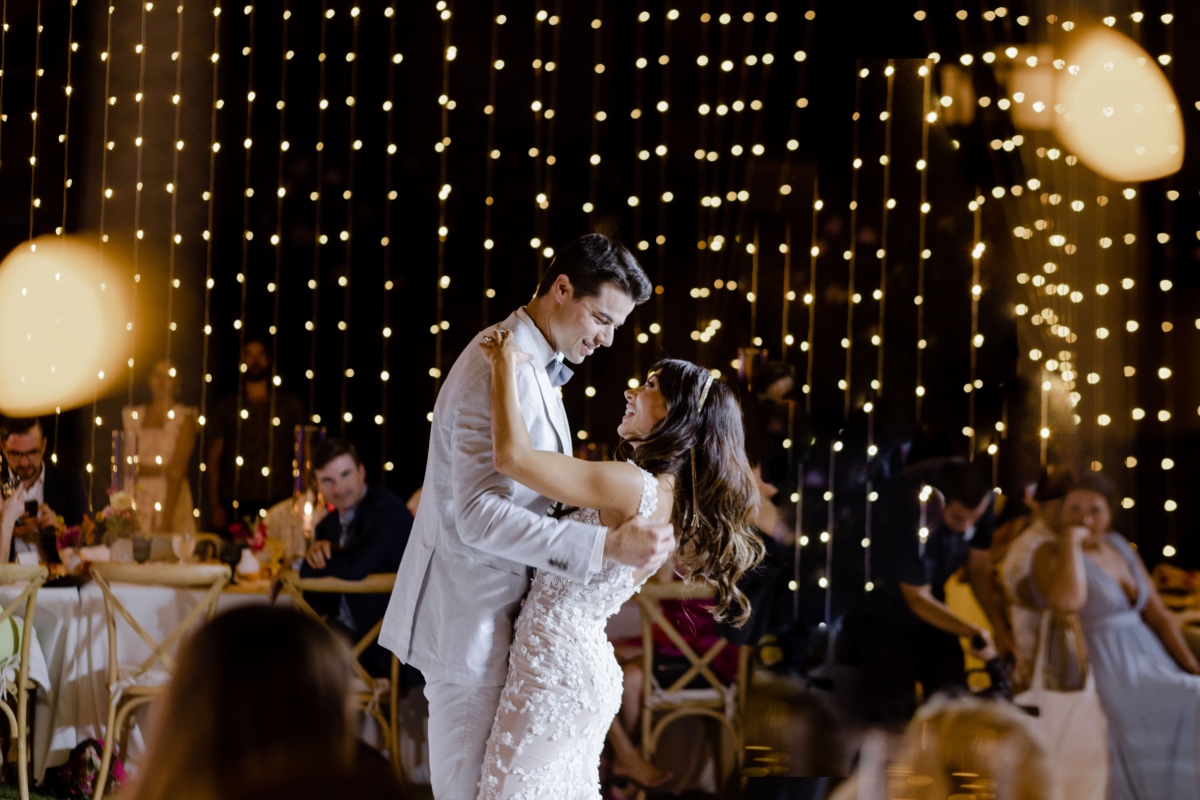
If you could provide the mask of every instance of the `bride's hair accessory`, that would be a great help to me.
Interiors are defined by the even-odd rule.
[[[699,517],[697,497],[697,487],[695,453],[694,447],[689,450],[691,473],[692,499],[691,519],[688,527],[693,530],[699,526]],[[702,411],[709,394],[714,379],[712,373],[708,372],[707,377],[702,389],[697,412]]]
[[[703,409],[705,403],[714,380],[710,371],[702,389],[699,404],[699,410]]]

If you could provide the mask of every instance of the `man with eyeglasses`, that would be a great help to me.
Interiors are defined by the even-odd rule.
[[[68,527],[80,524],[88,504],[82,477],[77,473],[44,462],[46,440],[39,420],[35,418],[6,419],[0,427],[0,439],[7,464],[4,481],[19,482],[11,495],[5,499],[0,520],[0,557],[5,561],[18,560],[19,553],[30,552],[35,559],[39,549],[23,538],[43,528],[56,528],[59,516]],[[36,502],[38,510],[36,515],[27,513],[27,503]]]

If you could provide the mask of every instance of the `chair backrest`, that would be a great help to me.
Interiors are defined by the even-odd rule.
[[[150,655],[135,669],[132,677],[139,677],[158,664],[173,674],[176,664],[172,651],[185,634],[202,618],[209,620],[215,615],[220,592],[230,580],[231,572],[228,565],[182,565],[95,563],[90,568],[91,575],[103,593],[109,647],[109,684],[116,683],[120,669],[116,625],[119,615],[151,650]],[[180,589],[206,590],[202,597],[166,636],[159,640],[149,633],[114,592],[112,584],[129,584]]]
[[[32,628],[37,594],[49,574],[47,568],[43,565],[0,564],[0,585],[24,585],[19,595],[0,610],[0,623],[7,621],[24,605],[23,616],[24,621],[23,628]],[[23,630],[20,640],[19,669],[22,675],[26,675],[30,644],[33,637],[25,635]]]
[[[287,570],[280,573],[282,588],[291,598],[296,608],[332,630],[326,621],[304,598],[304,593],[349,594],[384,594],[391,595],[396,579],[395,573],[370,574],[357,582],[330,577],[303,578],[295,571]],[[358,659],[366,649],[377,641],[383,622],[382,618],[352,646],[353,666],[359,678],[368,686],[373,688],[378,679],[373,677],[363,668]]]
[[[224,540],[218,534],[205,532],[193,534],[194,547],[192,552],[199,557],[203,545],[211,546],[212,550],[212,558],[219,558]]]
[[[738,646],[720,636],[701,653],[688,640],[683,631],[667,616],[662,607],[663,600],[712,600],[714,595],[711,587],[677,581],[666,583],[650,581],[645,584],[636,596],[641,614],[644,679],[643,686],[643,703],[646,708],[666,704],[670,705],[701,703],[723,706],[728,714],[737,714],[745,705],[751,648]],[[686,668],[666,685],[662,685],[655,669],[655,627],[660,630],[685,659]],[[713,661],[727,649],[738,648],[737,673],[732,683],[723,680],[712,668]]]

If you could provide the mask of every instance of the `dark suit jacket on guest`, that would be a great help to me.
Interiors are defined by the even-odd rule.
[[[62,517],[67,527],[80,525],[85,513],[90,510],[83,479],[80,473],[53,465],[49,463],[44,463],[43,502],[51,508],[57,515]]]
[[[413,517],[401,499],[385,487],[369,487],[355,512],[344,548],[339,546],[341,535],[340,515],[335,511],[327,514],[314,530],[314,541],[326,540],[332,543],[332,553],[324,569],[315,569],[305,562],[301,568],[301,577],[334,577],[346,580],[360,580],[374,573],[396,573],[409,538]],[[347,604],[354,621],[353,635],[360,638],[384,616],[390,599],[388,594],[374,595],[346,595]],[[391,654],[376,643],[366,650],[360,660],[370,673],[381,676],[389,674]],[[333,621],[337,619],[342,595],[308,593],[305,598],[313,608]],[[421,682],[419,672],[405,665],[401,683],[407,686]]]

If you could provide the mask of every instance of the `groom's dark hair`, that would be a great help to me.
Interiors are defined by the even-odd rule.
[[[571,242],[556,254],[540,283],[536,295],[540,297],[548,293],[559,275],[566,275],[570,280],[576,299],[598,296],[604,283],[612,284],[638,304],[645,302],[651,295],[651,283],[641,266],[627,248],[604,234],[594,233],[585,235]]]

